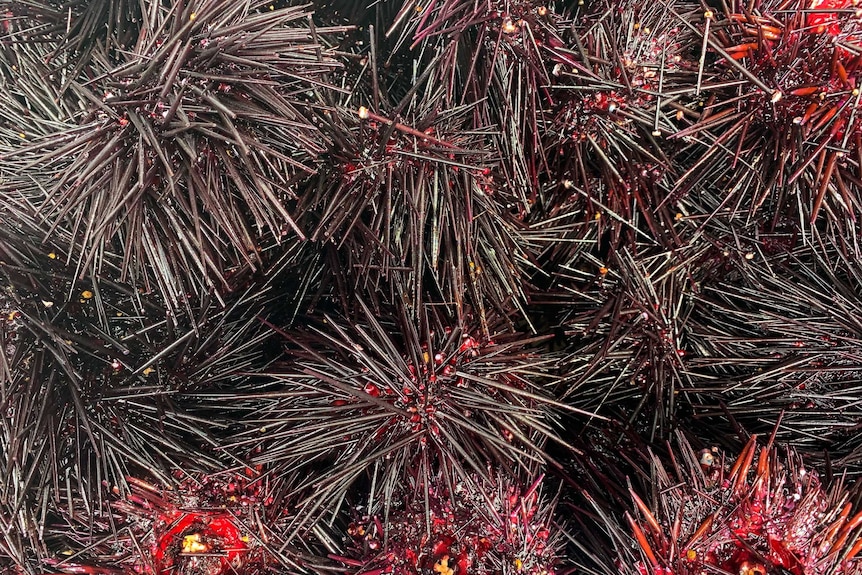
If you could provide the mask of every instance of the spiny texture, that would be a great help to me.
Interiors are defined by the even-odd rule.
[[[135,0],[95,0],[91,2],[65,2],[52,0],[30,1],[2,0],[0,7],[3,11],[2,28],[14,42],[14,49],[42,53],[43,70],[58,72],[59,76],[43,75],[43,82],[30,84],[17,83],[19,87],[38,88],[40,83],[46,86],[53,84],[44,80],[60,81],[52,87],[64,93],[68,82],[84,70],[90,60],[104,50],[121,50],[135,42],[137,34],[146,26],[145,17],[149,15],[146,4]],[[14,71],[24,75],[37,71],[18,66]],[[49,101],[32,98],[29,103]]]
[[[9,539],[20,539],[9,547],[9,554],[21,565],[34,556],[42,556],[40,530],[60,491],[79,493],[82,512],[90,514],[100,498],[102,480],[117,481],[133,463],[146,468],[163,469],[192,461],[184,457],[189,425],[165,398],[170,389],[141,374],[131,375],[129,361],[161,339],[148,331],[158,327],[152,316],[153,304],[119,283],[80,286],[62,274],[62,265],[44,253],[44,261],[23,269],[7,264],[2,266],[3,288],[9,297],[2,328],[8,369],[1,380],[3,414],[2,437],[3,499],[12,512],[3,519],[9,523]],[[174,426],[161,427],[166,413],[180,417]],[[139,330],[147,335],[137,339],[126,336]],[[56,299],[72,290],[71,302]]]
[[[591,2],[577,13],[572,26],[577,37],[567,47],[567,58],[553,66],[548,104],[552,110],[542,131],[551,178],[561,186],[551,198],[555,202],[570,202],[585,220],[596,219],[612,247],[644,241],[670,247],[679,243],[669,231],[680,195],[670,193],[675,181],[680,177],[682,166],[676,159],[683,151],[684,145],[667,137],[677,132],[679,120],[691,112],[691,94],[696,90],[697,66],[686,28],[698,15],[698,5],[686,2],[666,2],[624,6],[614,2]]]
[[[672,455],[673,469],[668,472],[656,456],[650,473],[654,484],[651,499],[631,492],[636,508],[635,514],[626,516],[639,551],[623,548],[620,565],[623,573],[683,575],[715,570],[743,575],[762,575],[779,572],[797,575],[853,574],[862,573],[862,566],[857,556],[862,547],[857,528],[862,521],[862,513],[851,516],[852,504],[848,502],[848,493],[839,481],[829,490],[822,486],[815,472],[809,470],[792,450],[782,454],[771,441],[764,447],[758,447],[756,436],[752,437],[729,470],[721,456],[708,449],[696,454],[683,439]]]
[[[120,278],[149,290],[158,290],[168,304],[178,307],[211,291],[225,293],[242,284],[241,279],[260,266],[261,248],[286,236],[303,237],[288,211],[296,178],[314,171],[313,161],[322,148],[311,119],[312,94],[325,72],[336,67],[305,22],[309,14],[305,8],[270,9],[269,3],[211,0],[187,5],[153,2],[136,18],[120,27],[109,45],[93,52],[81,70],[60,68],[50,77],[65,77],[61,94],[78,102],[71,115],[58,114],[56,129],[5,153],[6,172],[27,177],[37,166],[41,194],[28,200],[48,226],[49,236],[67,236],[69,256],[82,274],[92,269],[102,273],[111,254],[121,254],[116,264]],[[15,23],[21,27],[43,15],[34,8],[32,18]],[[53,30],[59,46],[64,41],[60,30]]]
[[[283,472],[301,471],[306,476],[296,490],[306,520],[339,507],[344,496],[358,481],[374,471],[386,485],[397,486],[413,468],[426,480],[434,468],[456,476],[483,470],[490,463],[507,470],[548,459],[543,447],[548,440],[562,442],[556,424],[556,410],[569,408],[553,399],[555,379],[548,372],[554,358],[535,347],[537,340],[513,334],[495,334],[493,341],[476,327],[462,327],[432,310],[420,314],[378,319],[367,308],[365,318],[352,324],[333,316],[302,330],[287,333],[289,360],[267,369],[267,379],[235,396],[247,414],[229,448],[245,450],[254,464],[274,465]],[[298,522],[296,530],[308,527]]]
[[[351,290],[390,293],[393,298],[407,297],[414,306],[429,293],[449,304],[461,317],[473,313],[483,315],[526,305],[525,280],[531,257],[523,235],[525,225],[510,208],[510,198],[501,190],[494,173],[501,157],[490,146],[491,128],[475,127],[473,106],[444,109],[441,92],[426,75],[415,80],[422,99],[411,96],[392,106],[380,104],[386,110],[375,114],[371,96],[353,110],[343,107],[323,113],[327,121],[320,129],[330,134],[334,146],[327,156],[331,163],[309,182],[298,205],[311,239],[336,244],[347,275],[353,278]]]
[[[48,573],[166,575],[354,574],[588,573],[794,575],[857,573],[855,512],[838,484],[825,496],[794,454],[782,459],[772,443],[786,441],[825,478],[860,472],[859,235],[859,14],[847,0],[688,1],[390,0],[275,0],[0,0],[0,414],[0,569],[35,575]],[[677,432],[697,445],[726,446],[774,428],[761,467],[751,445],[734,472],[681,444],[663,469],[651,454]],[[652,471],[660,485],[627,527],[628,483],[645,484]],[[540,484],[558,484],[560,501],[576,520],[575,532],[552,519],[555,497],[542,497]],[[809,528],[813,506],[821,522]]]
[[[704,22],[697,26],[708,62],[701,110],[673,137],[701,143],[691,166],[676,184],[676,194],[718,187],[722,192],[722,208],[753,219],[762,210],[766,219],[793,216],[801,230],[809,226],[837,226],[847,233],[854,228],[859,206],[861,137],[856,110],[859,103],[860,61],[858,46],[862,38],[862,22],[851,1],[760,1],[754,10],[745,2],[729,2],[723,9],[704,11]]]
[[[529,188],[507,184],[505,153],[498,144],[502,126],[489,116],[485,101],[452,101],[444,60],[422,47],[413,52],[392,52],[385,60],[381,51],[388,42],[376,27],[370,27],[367,37],[349,47],[356,61],[344,71],[342,83],[355,88],[331,100],[332,110],[325,110],[320,128],[333,144],[325,156],[329,165],[303,185],[298,207],[300,225],[309,230],[310,238],[339,246],[339,259],[353,288],[371,296],[378,290],[397,301],[405,294],[415,307],[428,298],[445,303],[460,317],[495,313],[505,315],[515,308],[525,317],[530,295],[529,277],[534,271],[533,246],[528,242],[524,192]]]
[[[391,494],[395,503],[383,513],[376,505],[350,523],[344,555],[329,555],[344,566],[347,573],[390,573],[394,575],[416,575],[427,572],[442,575],[452,575],[456,573],[553,575],[560,558],[561,548],[560,530],[554,519],[555,500],[543,492],[541,475],[530,485],[522,485],[496,473],[484,477],[474,476],[452,483],[436,476],[430,485],[410,485],[421,480],[416,478]]]
[[[272,496],[274,479],[251,468],[245,470],[222,472],[216,475],[183,475],[177,471],[178,486],[169,489],[129,476],[126,488],[113,487],[108,505],[89,518],[77,516],[69,525],[49,527],[48,540],[60,550],[60,558],[48,561],[54,568],[69,573],[159,575],[223,575],[239,573],[254,575],[277,572],[278,567],[296,567],[296,556],[278,548],[277,527],[287,519],[287,508]]]
[[[448,107],[474,103],[481,106],[477,116],[497,128],[495,146],[507,160],[500,167],[500,178],[516,197],[518,209],[528,213],[536,199],[536,188],[546,163],[539,129],[546,106],[550,99],[551,67],[572,60],[563,36],[569,23],[562,14],[550,9],[546,3],[529,0],[490,0],[482,2],[452,0],[444,2],[431,2],[424,6],[405,1],[386,34],[395,38],[397,46],[409,46],[436,68],[435,75],[445,90],[445,100]]]
[[[255,318],[243,316],[265,292],[238,298],[226,310],[212,301],[204,301],[198,317],[169,315],[159,299],[141,294],[129,285],[104,279],[76,281],[62,260],[62,252],[32,250],[28,236],[5,229],[0,247],[3,316],[0,324],[3,352],[0,364],[0,406],[4,414],[0,435],[3,456],[0,463],[5,480],[0,486],[4,533],[3,554],[23,569],[54,556],[59,550],[46,545],[43,536],[46,521],[61,513],[73,525],[87,525],[91,517],[101,514],[108,496],[106,485],[120,485],[128,473],[143,473],[169,484],[172,470],[180,468],[191,470],[220,468],[219,455],[211,451],[214,441],[211,425],[193,415],[191,402],[176,402],[180,393],[219,387],[225,381],[238,381],[244,370],[267,361],[263,344],[269,335]]]
[[[824,449],[836,450],[839,468],[857,467],[859,462],[858,430],[861,415],[857,405],[862,363],[859,353],[860,327],[859,269],[835,249],[798,246],[791,251],[782,251],[748,261],[743,277],[727,274],[723,280],[707,287],[698,296],[698,314],[691,322],[692,337],[702,342],[702,352],[690,362],[692,377],[701,391],[694,408],[698,417],[713,421],[728,414],[750,431],[765,431],[781,422],[776,436],[783,441],[791,441],[798,451],[815,456]]]
[[[79,104],[74,97],[65,98],[62,84],[62,73],[55,69],[50,60],[50,45],[28,41],[29,30],[26,25],[16,20],[0,20],[0,27],[6,39],[0,51],[0,124],[0,149],[5,151],[25,145],[34,138],[42,137],[63,128],[65,120],[79,113]],[[8,2],[2,2],[0,6],[1,11]]]
[[[690,265],[673,252],[642,253],[635,255],[626,248],[611,253],[605,264],[595,263],[576,276],[576,269],[568,273],[583,287],[573,287],[581,301],[569,306],[561,322],[569,343],[569,352],[561,367],[567,400],[585,409],[639,423],[637,428],[648,430],[651,436],[663,436],[676,422],[678,405],[692,387],[687,365],[692,353],[689,337],[689,319],[698,287],[692,279]]]

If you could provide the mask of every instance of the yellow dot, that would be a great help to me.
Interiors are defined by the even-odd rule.
[[[695,550],[691,549],[689,549],[686,553],[686,557],[688,561],[693,561],[697,558],[697,554]]]
[[[364,120],[368,119],[370,114],[369,110],[365,106],[361,106],[358,110],[358,115],[360,119]]]
[[[81,294],[82,298],[85,299],[91,299],[93,296],[93,292],[89,290],[84,290]]]
[[[683,215],[683,214],[678,212],[677,214],[676,212],[675,219],[678,220],[682,220],[684,216]]]
[[[193,554],[197,553],[201,553],[209,551],[209,546],[200,542],[201,537],[199,533],[195,533],[184,536],[182,543],[181,551],[184,553],[189,553]]]
[[[601,218],[601,214],[600,212],[596,212],[594,215],[594,219],[596,220],[600,220]]]
[[[195,21],[197,17],[197,16],[196,12],[192,12],[189,17],[190,21]]]
[[[48,254],[48,257],[53,260],[54,259],[58,258],[57,257],[56,253],[52,252]]]
[[[515,558],[514,563],[513,561],[516,571],[520,571],[523,567],[523,561],[519,558]]]
[[[602,275],[606,275],[609,271],[610,270],[606,267],[603,266],[599,268],[599,273]]]
[[[706,19],[710,19],[714,17],[714,14],[712,10],[707,10],[706,12],[705,10],[704,17]]]
[[[244,535],[241,537],[241,541],[245,543],[247,543],[250,541],[250,537],[248,535]]]
[[[20,138],[25,139],[26,139],[26,134],[23,132],[21,132],[18,134]]]
[[[423,11],[423,7],[420,5],[416,5],[415,10],[417,13],[421,13]]]
[[[143,375],[148,376],[156,371],[155,370],[153,367],[148,367],[143,370]]]
[[[445,555],[436,562],[433,569],[437,573],[441,575],[454,575],[454,569],[448,566],[449,560],[449,555]]]

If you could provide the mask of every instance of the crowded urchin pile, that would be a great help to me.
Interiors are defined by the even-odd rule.
[[[844,0],[0,0],[0,574],[25,575],[862,575],[862,2]]]

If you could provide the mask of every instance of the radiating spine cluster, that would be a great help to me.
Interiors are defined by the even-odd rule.
[[[744,575],[856,573],[860,570],[856,500],[835,477],[862,473],[859,239],[862,156],[859,123],[862,17],[854,0],[687,1],[355,0],[97,0],[86,2],[0,0],[0,511],[0,568],[18,574],[62,573],[207,575],[291,572],[360,575],[599,572],[674,575],[710,571]],[[733,469],[719,455],[746,446]],[[651,497],[639,488],[648,476],[661,487]],[[774,433],[763,448],[750,437]]]

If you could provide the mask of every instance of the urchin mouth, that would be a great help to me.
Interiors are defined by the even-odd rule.
[[[155,556],[157,572],[181,575],[199,574],[206,575],[218,575],[231,572],[243,564],[244,556],[248,549],[238,527],[229,515],[222,513],[211,514],[196,512],[189,512],[179,516],[159,538],[156,544]]]

